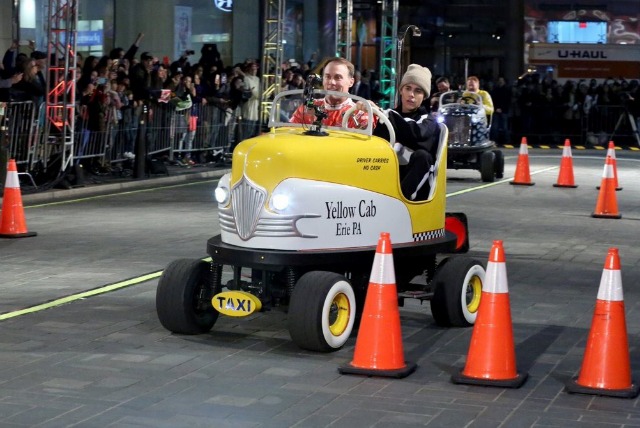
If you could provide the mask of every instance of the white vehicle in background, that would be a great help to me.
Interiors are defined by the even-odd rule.
[[[480,171],[482,182],[492,182],[503,177],[504,171],[504,159],[502,151],[498,149],[494,141],[489,139],[491,120],[486,114],[482,104],[482,99],[478,94],[460,91],[447,91],[440,96],[437,121],[446,125],[449,130],[447,168],[452,169],[474,169]]]

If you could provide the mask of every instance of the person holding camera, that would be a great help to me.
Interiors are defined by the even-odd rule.
[[[322,124],[326,126],[341,126],[344,113],[356,104],[347,96],[342,97],[331,95],[327,95],[323,100],[314,100],[314,106],[310,108],[309,106],[305,105],[298,107],[291,117],[290,122],[295,123],[313,124],[316,119],[314,107],[323,109],[326,116],[322,120]],[[353,86],[355,69],[353,64],[349,61],[343,58],[336,57],[328,61],[324,66],[322,79],[317,78],[319,84],[321,80],[324,90],[348,93],[350,88]],[[315,82],[313,75],[310,75],[308,84],[313,86]]]
[[[46,94],[45,88],[38,78],[38,66],[36,60],[25,56],[17,60],[16,70],[20,74],[22,74],[22,78],[13,83],[10,88],[10,96],[13,101],[32,101],[35,106],[39,106]]]

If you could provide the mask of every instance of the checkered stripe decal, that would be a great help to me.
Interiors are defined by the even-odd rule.
[[[417,233],[413,234],[413,238],[414,242],[419,241],[423,241],[437,238],[441,238],[445,236],[445,229],[443,228],[444,229],[439,229],[430,231]]]

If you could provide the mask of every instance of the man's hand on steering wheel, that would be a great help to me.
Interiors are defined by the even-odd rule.
[[[371,103],[371,104],[375,106],[371,110],[375,119],[377,116],[378,123],[383,123],[387,128],[389,132],[389,142],[392,147],[396,141],[395,135],[395,131],[390,121],[381,109]],[[352,107],[345,112],[343,116],[342,125],[343,128],[348,128],[349,118],[355,114],[358,109],[358,105],[360,105],[360,110],[368,113],[368,109],[364,103],[359,101]],[[366,129],[367,124],[364,129]]]
[[[473,105],[477,104],[477,100],[474,97],[470,96],[466,95],[468,96],[463,96],[459,99],[460,103],[465,104]]]

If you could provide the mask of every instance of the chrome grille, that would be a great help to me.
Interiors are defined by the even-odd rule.
[[[252,182],[244,175],[243,178],[233,187],[231,192],[232,196],[231,199],[233,211],[235,215],[235,224],[239,237],[244,240],[249,239],[253,234],[259,218],[267,196],[266,190]]]
[[[317,218],[321,215],[313,214],[289,215],[281,215],[264,212],[272,217],[259,218],[252,234],[242,239],[247,240],[253,237],[294,237],[317,238],[317,235],[302,234],[297,228],[296,223],[299,219],[306,218]],[[231,206],[219,210],[219,220],[221,229],[226,232],[237,234],[237,230],[233,210]]]
[[[461,146],[470,144],[471,138],[471,124],[470,117],[466,115],[459,116],[446,116],[445,123],[449,130],[448,145]]]

